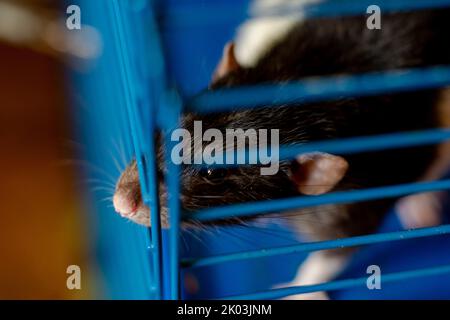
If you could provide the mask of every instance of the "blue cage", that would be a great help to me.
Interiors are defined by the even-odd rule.
[[[312,243],[299,243],[290,231],[278,225],[271,226],[271,233],[232,227],[220,234],[199,233],[193,235],[180,233],[179,167],[167,160],[169,174],[165,178],[170,197],[168,206],[171,223],[170,230],[161,230],[159,223],[154,135],[157,129],[165,133],[166,148],[171,148],[170,131],[176,127],[179,115],[188,109],[204,113],[248,106],[260,102],[307,100],[318,101],[344,95],[362,95],[445,86],[450,85],[450,66],[408,71],[400,73],[369,74],[342,79],[326,78],[282,86],[255,87],[247,89],[230,89],[222,92],[198,94],[207,84],[225,43],[233,38],[234,30],[247,16],[248,1],[232,0],[169,0],[163,1],[80,0],[71,1],[82,8],[82,23],[94,27],[100,35],[102,51],[99,57],[71,75],[73,103],[77,134],[87,147],[83,156],[93,165],[84,173],[94,180],[117,179],[121,167],[134,157],[138,164],[144,202],[150,207],[153,227],[149,229],[123,221],[102,199],[109,195],[106,189],[85,195],[93,205],[90,232],[100,270],[101,297],[128,299],[228,298],[247,299],[272,299],[294,294],[325,290],[335,299],[377,299],[450,298],[450,225],[406,231],[401,229],[394,212],[390,212],[377,234]],[[295,198],[212,208],[197,213],[197,218],[203,220],[283,210],[300,207],[391,197],[434,190],[450,189],[450,180],[437,181],[329,194],[310,198]],[[312,143],[298,148],[281,148],[281,157],[287,159],[307,150],[349,153],[438,143],[450,138],[450,129],[434,129],[426,131]],[[289,281],[309,252],[347,246],[364,246],[353,258],[349,266],[332,282],[310,286],[270,289],[277,283]],[[373,1],[357,1],[337,0],[304,7],[306,17],[364,14]],[[429,7],[450,6],[449,0],[380,0],[375,3],[385,10],[418,10]],[[367,290],[365,265],[379,264],[383,271],[383,290]]]

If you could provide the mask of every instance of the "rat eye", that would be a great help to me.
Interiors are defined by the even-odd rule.
[[[200,176],[209,180],[221,179],[225,177],[227,175],[227,171],[228,170],[219,168],[215,169],[209,168],[205,168],[200,171]]]

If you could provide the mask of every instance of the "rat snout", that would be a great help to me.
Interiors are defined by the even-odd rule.
[[[131,217],[136,214],[138,206],[134,199],[121,192],[116,192],[113,197],[113,204],[116,212],[125,217]]]
[[[150,226],[150,209],[143,203],[142,199],[138,173],[136,161],[132,161],[123,172],[117,182],[114,195],[112,200],[115,211],[123,217],[131,220],[141,225]]]

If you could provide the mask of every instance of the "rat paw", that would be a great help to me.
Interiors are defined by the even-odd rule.
[[[398,216],[402,224],[405,229],[411,229],[429,227],[435,226],[440,224],[442,220],[442,212],[443,200],[446,194],[443,192],[430,192],[426,193],[421,193],[408,196],[401,199],[397,202],[396,207]]]

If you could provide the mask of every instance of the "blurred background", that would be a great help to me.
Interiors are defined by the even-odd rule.
[[[0,195],[2,206],[0,217],[0,299],[62,299],[87,298],[91,296],[88,279],[91,268],[87,267],[91,262],[87,248],[88,235],[83,207],[80,200],[79,189],[74,166],[75,154],[79,145],[73,138],[65,85],[65,65],[60,51],[65,49],[47,35],[61,16],[61,1],[40,0],[36,1],[10,1],[0,0],[0,144],[1,148],[0,167],[1,174]],[[69,265],[80,265],[82,272],[82,290],[68,290],[66,286],[66,270]]]

